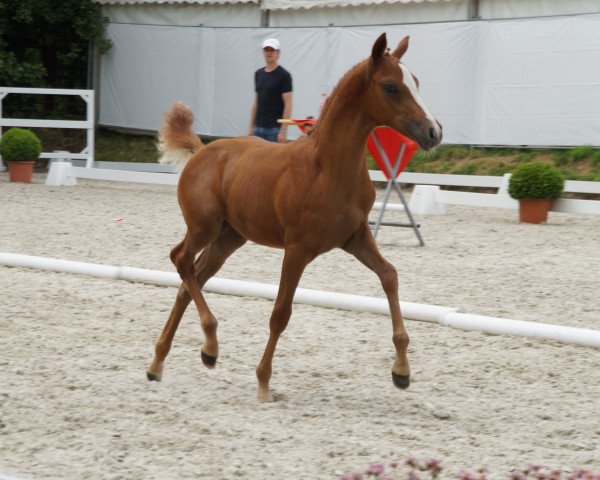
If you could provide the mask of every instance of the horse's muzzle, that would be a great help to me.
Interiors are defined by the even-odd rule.
[[[436,120],[432,121],[427,119],[422,122],[413,124],[409,126],[410,136],[418,143],[420,148],[427,151],[440,144],[442,139],[442,125]]]

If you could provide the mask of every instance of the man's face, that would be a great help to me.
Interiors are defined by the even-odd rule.
[[[263,48],[263,55],[267,64],[272,63],[277,61],[279,57],[280,51],[275,49],[271,47],[267,47]]]

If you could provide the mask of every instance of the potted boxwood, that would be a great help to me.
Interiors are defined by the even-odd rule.
[[[527,162],[519,165],[513,172],[509,180],[508,193],[513,198],[519,200],[520,222],[539,224],[546,221],[551,200],[559,198],[563,192],[565,179],[560,169],[545,163],[533,163]]]
[[[9,171],[9,178],[11,182],[19,182],[30,183],[35,163],[39,157],[42,149],[41,141],[35,133],[30,130],[19,128],[12,128],[0,137],[0,152],[3,162],[7,163]]]

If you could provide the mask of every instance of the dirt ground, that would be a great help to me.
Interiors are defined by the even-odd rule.
[[[537,464],[569,470],[584,468],[600,472],[600,350],[536,339],[467,332],[407,319],[413,382],[408,391],[396,390],[389,371],[395,355],[387,316],[295,305],[290,325],[279,342],[271,385],[277,402],[257,404],[255,369],[267,341],[271,300],[206,294],[219,323],[220,355],[216,370],[206,370],[199,359],[203,336],[193,307],[186,312],[166,364],[162,383],[147,382],[145,373],[177,289],[99,278],[0,266],[0,364],[3,373],[0,385],[0,474],[21,479],[329,479],[370,465],[409,457],[441,459],[446,478],[455,478],[460,469],[488,468],[488,478],[505,478],[512,469]],[[600,330],[600,216],[551,213],[546,225],[523,225],[512,210],[448,206],[446,215],[418,217],[426,246],[420,248],[411,229],[383,227],[377,238],[381,251],[399,270],[401,300],[463,308],[468,313]],[[32,185],[9,183],[5,172],[0,175],[0,251],[120,266],[125,265],[173,272],[168,252],[183,236],[184,228],[173,187],[80,180],[76,187],[46,188],[44,175],[36,173]],[[376,277],[343,251],[331,251],[308,266],[300,287],[382,297],[383,293]],[[217,276],[277,284],[283,252],[250,244],[235,254]]]

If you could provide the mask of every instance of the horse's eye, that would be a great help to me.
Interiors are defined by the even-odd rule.
[[[393,93],[397,92],[396,86],[392,84],[384,84],[383,87],[384,90],[389,93]]]

